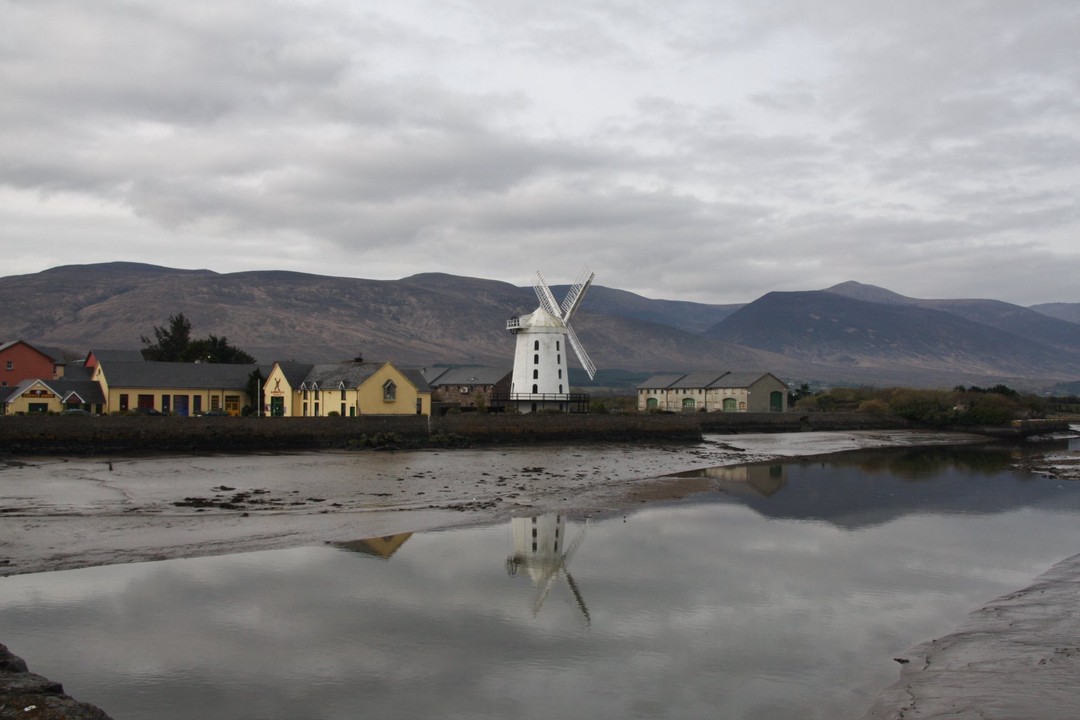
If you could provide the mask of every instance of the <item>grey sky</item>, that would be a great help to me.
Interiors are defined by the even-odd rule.
[[[0,275],[32,273],[60,264],[125,260],[219,271],[279,269],[368,278],[396,278],[430,270],[527,284],[537,268],[553,283],[570,281],[585,264],[598,272],[598,283],[656,297],[721,303],[750,301],[770,290],[816,289],[850,279],[917,297],[992,297],[1018,303],[1079,302],[1080,185],[1080,5],[1073,0],[994,1],[752,0],[667,2],[460,0],[455,2],[314,0],[154,2],[131,0],[0,0]]]

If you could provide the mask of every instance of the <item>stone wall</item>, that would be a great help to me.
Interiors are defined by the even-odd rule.
[[[402,416],[243,418],[220,417],[86,416],[0,416],[0,451],[15,454],[105,454],[131,452],[220,452],[380,447],[413,447],[483,443],[525,443],[549,441],[698,440],[702,433],[694,416],[663,415],[479,414],[466,413],[434,418],[422,416]]]

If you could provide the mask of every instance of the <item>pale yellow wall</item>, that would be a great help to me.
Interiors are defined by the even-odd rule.
[[[7,410],[8,414],[29,413],[31,403],[36,404],[44,403],[47,407],[45,412],[61,412],[64,408],[60,396],[56,394],[45,384],[38,382],[31,385],[21,396],[9,398]],[[39,391],[48,395],[48,397],[32,397],[31,392]]]
[[[95,370],[93,379],[99,382],[106,400],[105,413],[121,412],[121,395],[126,394],[128,398],[127,411],[138,407],[139,395],[150,395],[153,399],[153,408],[161,411],[164,404],[162,398],[167,394],[170,398],[170,412],[175,412],[174,396],[188,396],[188,414],[195,414],[195,397],[201,397],[201,413],[217,408],[224,409],[238,415],[243,407],[251,402],[246,390],[229,389],[169,388],[142,388],[118,387],[109,385],[106,379],[106,375],[100,366]]]
[[[299,393],[290,386],[280,367],[276,363],[265,381],[264,390],[265,401],[267,405],[266,414],[269,415],[273,397],[283,397],[283,417],[289,417],[300,414]]]
[[[421,414],[430,416],[431,406],[431,392],[421,392],[403,375],[389,361],[358,387],[360,414],[416,414],[416,405],[417,397],[421,400]],[[384,400],[383,385],[391,378],[396,385],[396,399],[392,402]]]

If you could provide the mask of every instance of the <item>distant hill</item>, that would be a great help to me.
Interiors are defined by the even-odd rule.
[[[504,328],[509,317],[534,311],[538,303],[532,290],[496,281],[434,273],[421,274],[390,282],[273,271],[220,274],[206,270],[177,270],[130,263],[107,264],[59,267],[36,274],[0,278],[0,338],[25,339],[82,353],[91,348],[140,348],[140,335],[150,335],[154,326],[164,325],[169,316],[181,312],[192,321],[194,334],[223,336],[261,361],[286,360],[333,361],[356,357],[420,366],[438,363],[511,365],[514,337]],[[650,300],[626,292],[593,287],[573,322],[587,352],[600,367],[642,371],[713,368],[766,368],[789,371],[783,360],[761,351],[733,345],[678,328],[704,326],[711,318],[723,316],[723,307]],[[595,305],[606,307],[611,314],[602,314]]]
[[[1031,309],[1046,315],[1074,323],[1080,324],[1080,303],[1049,303],[1031,306]]]
[[[391,360],[400,365],[468,364],[511,365],[514,337],[504,329],[507,318],[533,311],[538,304],[531,288],[490,280],[432,273],[385,281],[272,271],[221,274],[208,270],[178,270],[143,264],[118,262],[53,268],[40,273],[0,278],[0,342],[19,339],[65,349],[78,358],[91,349],[139,349],[140,339],[181,311],[192,321],[196,336],[217,335],[266,363],[274,360],[337,361],[361,355],[369,360]],[[606,388],[662,371],[766,369],[787,380],[853,384],[952,386],[958,384],[1005,384],[1036,389],[1080,378],[1080,325],[996,300],[917,300],[861,283],[845,283],[826,290],[767,294],[747,305],[716,305],[653,299],[602,286],[592,287],[573,322],[584,346],[604,375],[594,386]],[[554,288],[560,298],[566,287]]]
[[[859,297],[877,297],[885,302],[860,299],[836,291],[772,292],[747,305],[708,330],[708,337],[778,353],[790,358],[854,370],[870,368],[965,372],[1016,377],[1066,377],[1080,372],[1080,336],[1074,336],[1069,324],[1025,309],[993,301],[904,301],[894,294],[857,288]],[[1030,326],[1015,328],[1009,310],[1015,307],[1022,318],[1035,321]],[[1044,330],[1043,321],[1050,323],[1060,336]]]

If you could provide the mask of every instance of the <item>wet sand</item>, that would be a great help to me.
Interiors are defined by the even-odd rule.
[[[615,513],[643,502],[675,499],[714,488],[708,480],[670,478],[665,475],[702,468],[866,448],[982,442],[977,436],[906,431],[717,435],[697,444],[538,446],[516,448],[137,457],[133,458],[9,458],[0,462],[0,575],[42,572],[98,565],[271,549],[501,521],[510,517],[558,511],[574,516]]]

